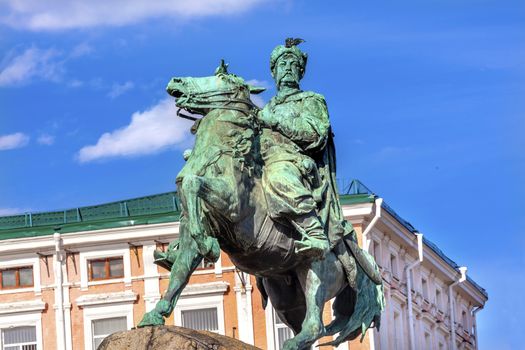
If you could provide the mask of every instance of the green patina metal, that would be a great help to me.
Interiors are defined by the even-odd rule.
[[[185,153],[186,164],[176,178],[181,204],[180,239],[172,243],[167,252],[155,252],[156,263],[171,269],[169,287],[153,310],[145,314],[138,327],[160,325],[172,312],[191,274],[204,258],[215,262],[221,247],[240,270],[255,275],[265,304],[269,298],[278,315],[296,334],[284,343],[284,349],[307,349],[321,336],[338,334],[332,345],[364,335],[369,326],[379,326],[380,315],[384,306],[381,275],[373,257],[358,247],[355,231],[343,217],[335,176],[335,152],[325,97],[313,92],[300,90],[299,83],[305,72],[307,55],[297,47],[302,39],[287,39],[286,45],[275,47],[270,58],[270,67],[278,93],[261,111],[249,100],[249,95],[264,90],[246,84],[242,78],[228,72],[227,65],[222,61],[212,77],[174,77],[167,86],[168,93],[176,98],[180,116],[196,120],[191,132],[196,135],[194,149]],[[325,302],[334,297],[334,320],[328,325],[323,325],[321,316]],[[371,202],[374,197],[367,194],[357,194],[356,201]],[[181,110],[204,116],[200,119],[184,114]]]

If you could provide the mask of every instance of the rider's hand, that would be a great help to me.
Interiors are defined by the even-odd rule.
[[[257,118],[261,126],[271,128],[275,126],[276,125],[276,121],[272,118],[272,115],[268,110],[265,109],[261,110],[257,113]]]

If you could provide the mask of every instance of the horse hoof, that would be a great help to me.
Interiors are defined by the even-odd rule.
[[[146,313],[143,317],[139,324],[136,326],[139,328],[150,326],[164,325],[165,323],[164,317],[159,313],[154,311],[149,311],[151,312]]]

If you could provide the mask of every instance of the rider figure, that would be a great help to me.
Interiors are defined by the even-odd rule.
[[[277,93],[258,115],[262,128],[261,139],[261,152],[264,162],[263,183],[269,214],[272,219],[292,224],[301,235],[301,240],[296,241],[296,252],[310,258],[322,259],[331,246],[325,228],[325,221],[334,221],[327,213],[332,210],[323,204],[328,192],[332,193],[335,185],[332,180],[327,153],[327,144],[331,143],[332,136],[326,103],[323,96],[309,91],[302,91],[298,85],[304,74],[308,55],[296,47],[297,41],[287,39],[287,44],[278,46],[272,51],[270,61],[271,72],[276,84]],[[342,237],[345,225],[338,224],[341,228],[337,235]],[[333,176],[335,180],[335,163]],[[324,209],[325,215],[321,213]]]

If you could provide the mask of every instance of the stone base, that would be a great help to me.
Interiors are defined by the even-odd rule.
[[[207,331],[200,331],[174,326],[151,326],[149,327],[139,328],[128,331],[114,333],[106,338],[100,345],[97,350],[200,350],[261,350],[238,340]]]

